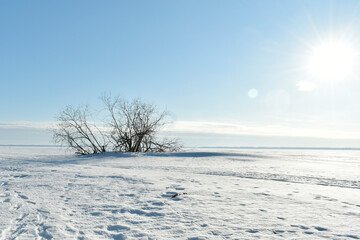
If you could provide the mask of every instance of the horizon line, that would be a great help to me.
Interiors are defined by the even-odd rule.
[[[360,150],[360,148],[354,147],[287,147],[257,146],[186,146],[182,148],[189,149],[189,148],[212,149],[242,149],[280,149],[287,150],[285,149],[292,150]],[[42,145],[40,144],[36,145],[30,144],[29,145],[25,144],[0,144],[0,147],[62,147],[67,148],[67,146],[57,145],[46,144]]]

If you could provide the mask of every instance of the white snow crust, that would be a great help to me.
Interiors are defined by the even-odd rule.
[[[111,153],[80,157],[65,153],[63,149],[55,147],[4,147],[0,148],[0,239],[194,239],[360,239],[360,151],[346,150],[270,150],[243,149],[239,150],[200,149],[177,153],[118,154]]]

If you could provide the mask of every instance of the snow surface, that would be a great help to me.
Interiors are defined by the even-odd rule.
[[[111,153],[93,156],[80,157],[65,153],[62,148],[40,147],[0,147],[0,239],[322,239],[360,239],[360,151],[320,150],[196,150],[178,153],[150,154],[117,154]]]

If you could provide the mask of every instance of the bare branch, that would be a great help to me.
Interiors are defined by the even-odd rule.
[[[96,125],[88,120],[91,116],[88,107],[76,107],[68,106],[60,112],[57,117],[58,123],[57,127],[53,130],[53,135],[55,142],[68,146],[76,151],[76,153],[82,155],[105,152],[109,150],[123,152],[147,152],[151,151],[155,152],[174,151],[178,151],[181,147],[178,139],[164,139],[160,140],[156,137],[159,131],[166,123],[166,119],[168,115],[166,111],[159,112],[154,104],[150,104],[138,99],[129,102],[124,100],[119,97],[112,97],[109,95],[104,95],[100,98],[104,104],[108,116],[103,125],[111,130],[107,132],[102,131]]]

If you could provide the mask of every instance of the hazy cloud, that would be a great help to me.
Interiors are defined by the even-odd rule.
[[[300,126],[287,124],[269,125],[249,123],[230,123],[208,122],[181,121],[177,121],[165,128],[164,131],[173,132],[208,134],[236,135],[257,136],[265,136],[288,137],[308,137],[317,138],[340,139],[360,139],[360,131],[350,131],[338,130],[332,126],[320,128],[316,126]]]
[[[55,126],[56,124],[56,122],[39,122],[21,121],[16,121],[12,122],[0,122],[0,128],[7,129],[49,129]]]
[[[328,125],[324,125],[322,121],[318,123],[310,122],[307,124],[301,124],[298,121],[275,124],[262,124],[247,122],[230,123],[222,122],[185,121],[177,121],[162,128],[162,134],[175,136],[185,134],[195,136],[213,135],[232,136],[280,137],[317,138],[342,140],[340,139],[356,140],[360,139],[360,129],[343,128],[342,126]],[[20,133],[21,130],[26,131],[34,130],[41,131],[48,130],[56,126],[56,122],[39,122],[20,121],[16,122],[0,122],[0,129]],[[103,131],[110,130],[105,127],[98,127]]]

